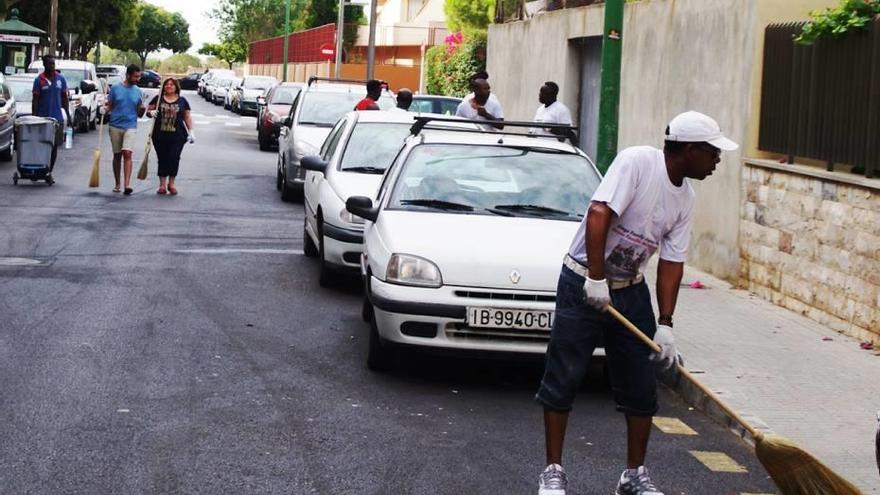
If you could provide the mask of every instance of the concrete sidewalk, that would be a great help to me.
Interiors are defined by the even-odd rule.
[[[676,339],[688,369],[754,425],[789,438],[868,494],[880,494],[880,474],[875,460],[874,445],[876,414],[880,409],[880,345],[872,351],[860,349],[858,341],[832,331],[805,317],[761,299],[696,269],[686,268],[683,283],[688,284],[698,279],[706,286],[701,290],[682,286],[674,319]],[[679,387],[686,399],[698,402],[700,398],[691,387]],[[653,293],[655,268],[653,263],[648,273]],[[724,421],[724,413],[708,408],[711,415]]]

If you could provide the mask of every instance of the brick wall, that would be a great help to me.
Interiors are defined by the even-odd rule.
[[[745,194],[740,220],[741,280],[749,290],[770,301],[803,314],[835,330],[860,339],[880,343],[880,181],[794,165],[783,165],[761,160],[747,160],[743,169],[743,190]]]

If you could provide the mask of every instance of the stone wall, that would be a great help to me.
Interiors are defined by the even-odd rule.
[[[741,281],[750,291],[777,304],[805,315],[835,330],[865,341],[880,343],[880,181],[803,166],[783,164],[765,160],[747,159],[743,168],[743,190],[745,194],[740,223]]]

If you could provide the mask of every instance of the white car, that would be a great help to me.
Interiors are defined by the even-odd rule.
[[[395,111],[376,111],[360,112],[352,111],[345,115],[331,130],[318,155],[304,157],[301,163],[306,172],[304,183],[304,252],[307,256],[319,258],[321,266],[319,282],[322,286],[331,285],[337,273],[346,272],[359,273],[363,238],[364,220],[345,210],[345,201],[352,196],[366,196],[374,198],[384,172],[402,147],[414,123],[415,114]]]
[[[430,123],[423,130],[415,130],[385,175],[374,203],[370,197],[352,197],[347,200],[347,211],[366,219],[362,263],[365,291],[364,317],[371,322],[368,368],[388,369],[399,344],[466,351],[491,351],[539,354],[545,353],[554,316],[556,288],[562,262],[601,176],[587,156],[577,148],[556,139],[480,131],[468,132],[434,129]]]
[[[222,78],[213,83],[213,90],[211,93],[211,102],[216,105],[223,105],[231,86],[235,81],[235,79],[229,78]]]

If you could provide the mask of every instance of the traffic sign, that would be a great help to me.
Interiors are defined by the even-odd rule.
[[[321,56],[324,60],[331,61],[335,59],[336,52],[335,47],[332,43],[325,43],[320,46],[320,52]]]

